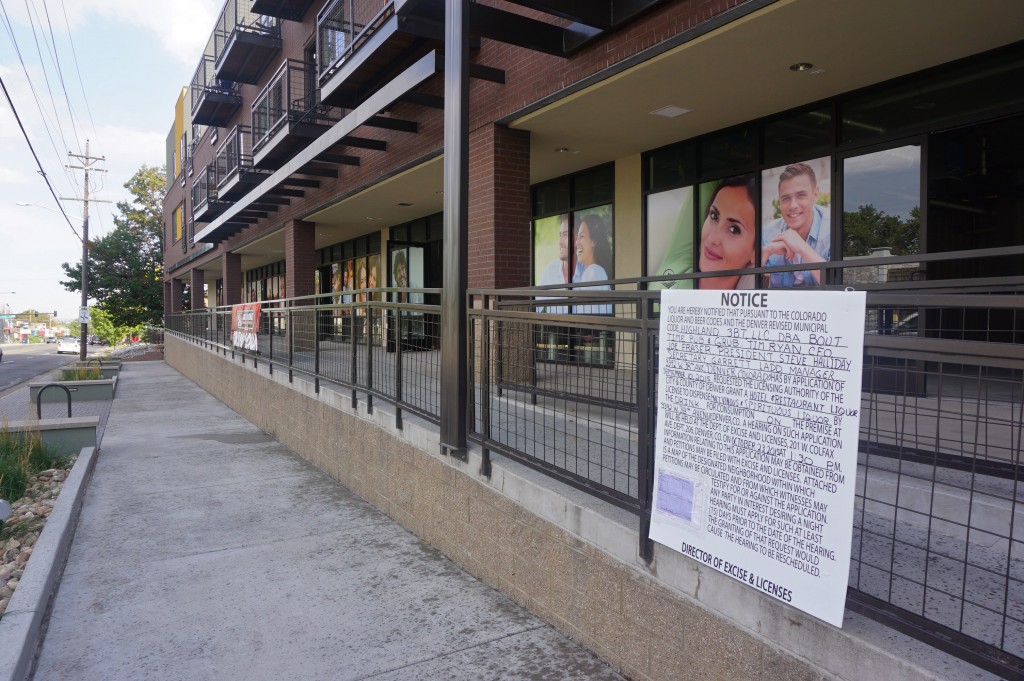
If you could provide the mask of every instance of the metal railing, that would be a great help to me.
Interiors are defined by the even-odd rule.
[[[249,127],[242,125],[235,125],[227,135],[216,153],[214,163],[217,185],[218,189],[231,179],[236,176],[241,168],[252,168],[252,154]]]
[[[217,199],[217,192],[216,169],[213,164],[208,164],[196,173],[196,178],[193,182],[192,187],[192,196],[193,216],[199,216],[205,213],[208,206],[209,202]]]
[[[207,344],[231,355],[251,356],[254,362],[266,362],[273,370],[286,370],[292,379],[298,377],[313,381],[318,392],[322,381],[351,390],[353,405],[361,394],[372,410],[374,397],[396,406],[399,422],[403,411],[411,412],[433,423],[440,422],[440,289],[414,289],[410,291],[423,303],[398,302],[407,299],[408,289],[365,289],[336,294],[261,302],[261,318],[257,352],[247,353],[235,349],[231,342],[231,307],[178,313],[166,317],[166,330]]]
[[[350,55],[360,47],[394,12],[394,4],[392,0],[369,2],[355,2],[355,0],[334,0],[321,9],[317,16],[317,61],[321,83],[332,75]]]
[[[192,112],[194,116],[201,105],[206,94],[218,94],[240,97],[240,89],[238,83],[218,79],[215,75],[215,58],[211,55],[203,55],[192,79],[190,87],[192,106]]]
[[[976,290],[963,281],[915,281],[916,289],[888,292],[880,280],[868,294],[855,508],[848,606],[1004,676],[1024,667],[1024,426],[1024,299],[1014,278],[998,277]],[[659,354],[659,290],[553,290],[549,289],[471,290],[469,309],[469,439],[482,447],[486,463],[493,451],[503,454],[639,515],[641,555],[649,551],[643,519],[650,514]],[[260,359],[352,389],[415,411],[434,423],[439,420],[439,307],[397,303],[396,288],[370,292],[385,301],[285,301],[270,310],[260,342]],[[219,334],[181,330],[181,323],[211,318],[177,315],[167,328],[225,349],[230,347],[222,320]],[[654,279],[615,281],[621,289],[657,285]],[[929,262],[951,256],[910,256],[925,272]],[[843,264],[828,263],[824,268],[839,271]],[[391,334],[402,328],[401,343]]]
[[[266,16],[250,10],[251,0],[227,0],[218,19],[213,32],[214,54],[218,68],[225,53],[225,49],[235,33],[244,33],[277,38],[281,37],[281,20],[275,17]]]
[[[258,153],[276,133],[286,125],[305,123],[327,125],[337,122],[341,117],[340,109],[321,103],[314,73],[314,65],[299,60],[289,59],[284,62],[252,104],[253,153]]]

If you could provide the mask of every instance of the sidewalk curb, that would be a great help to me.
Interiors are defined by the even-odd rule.
[[[63,487],[53,510],[49,516],[16,590],[0,623],[0,681],[23,681],[27,678],[36,656],[41,640],[42,625],[58,586],[80,513],[86,488],[95,464],[97,451],[95,447],[87,447],[82,450]]]

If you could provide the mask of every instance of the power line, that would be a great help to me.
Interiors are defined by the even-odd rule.
[[[73,130],[75,136],[76,144],[79,137],[75,121],[78,118],[73,109],[71,99],[68,93],[63,75],[57,50],[57,46],[55,38],[53,34],[53,27],[49,15],[46,0],[43,0],[43,5],[50,37],[50,45],[54,62],[70,116]]]
[[[39,44],[39,39],[28,0],[25,0],[26,11],[28,16],[29,24],[39,57],[39,63],[44,77],[44,81],[54,115],[57,127],[64,147],[68,146],[63,128],[60,119],[60,115],[57,111],[55,98],[50,83],[48,74],[44,62],[42,50]]]
[[[43,169],[42,165],[30,140],[1,75],[0,77],[0,85],[9,104],[20,129],[31,152],[38,166],[40,175],[42,176],[61,213],[65,218],[68,225],[77,238],[85,244],[83,239],[74,227],[60,202],[48,177]]]
[[[65,19],[65,23],[68,33],[68,39],[71,50],[76,71],[89,119],[93,132],[95,138],[96,132],[95,124],[82,78],[76,51],[74,46],[70,24],[66,11],[66,7],[63,0],[61,0],[61,7]]]
[[[25,61],[19,46],[13,29],[13,25],[7,13],[3,0],[0,0],[0,11],[3,15],[5,25],[24,73],[26,81],[40,115],[44,130],[50,142],[52,148],[58,160],[58,165],[63,169],[63,158],[54,141],[50,123],[28,71]],[[65,171],[65,176],[74,190],[75,185],[70,172]]]

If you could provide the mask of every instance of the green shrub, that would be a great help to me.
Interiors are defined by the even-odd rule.
[[[96,380],[102,378],[102,373],[99,367],[81,367],[77,368],[65,368],[60,370],[58,380],[63,381],[92,380]]]
[[[13,501],[22,497],[33,476],[44,470],[66,467],[70,461],[70,457],[43,445],[39,431],[29,433],[11,432],[4,428],[0,432],[0,498]]]

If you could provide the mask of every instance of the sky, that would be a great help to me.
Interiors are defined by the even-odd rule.
[[[108,171],[90,173],[90,197],[111,203],[90,203],[90,240],[113,230],[117,202],[132,198],[123,186],[142,165],[164,166],[166,137],[174,121],[174,106],[181,88],[189,84],[224,0],[89,0],[0,0],[0,76],[30,141],[58,197],[82,197],[83,171],[66,169],[64,165],[82,165],[81,160],[68,157],[68,152],[84,155],[88,138],[90,156],[106,158],[91,167]],[[64,290],[62,263],[81,261],[82,243],[62,216],[39,170],[8,101],[0,91],[0,313],[9,304],[12,314],[29,309],[58,313],[58,319],[77,319],[81,295]],[[73,227],[81,234],[82,201],[61,201]]]

